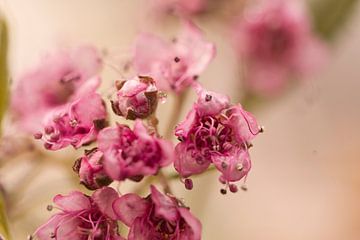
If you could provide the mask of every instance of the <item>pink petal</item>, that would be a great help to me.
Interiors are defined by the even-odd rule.
[[[118,219],[124,222],[127,226],[131,226],[136,218],[140,217],[144,215],[148,209],[148,205],[147,201],[135,194],[125,194],[116,200],[113,204],[113,209]]]
[[[52,234],[55,234],[55,231],[59,224],[65,216],[64,214],[57,214],[53,216],[45,223],[36,230],[34,235],[36,235],[39,240],[53,240],[53,238],[51,238]]]
[[[240,180],[248,174],[251,168],[251,162],[250,157],[248,151],[244,150],[241,150],[229,156],[226,156],[213,158],[213,162],[217,169],[221,172],[224,179],[229,182],[239,181]],[[223,166],[225,165],[226,167]]]
[[[151,198],[155,205],[155,212],[157,216],[162,217],[169,221],[174,221],[178,220],[179,214],[178,216],[177,208],[176,204],[173,199],[161,193],[153,186],[151,186]]]
[[[180,232],[180,240],[190,240],[188,239],[195,240],[200,240],[201,238],[201,233],[202,229],[201,222],[191,214],[189,210],[185,208],[181,207],[178,210],[181,216],[185,221],[187,225],[184,232]]]
[[[109,187],[104,187],[102,188],[97,190],[93,193],[92,198],[99,208],[100,211],[104,214],[110,218],[114,220],[116,219],[116,215],[114,211],[112,206],[115,200],[118,199],[119,195],[118,194],[113,188]]]
[[[151,225],[146,222],[146,219],[138,218],[136,219],[135,219],[130,229],[128,237],[128,240],[140,240],[161,239],[160,236],[156,236],[156,233]]]
[[[175,158],[174,165],[175,169],[178,171],[181,176],[185,178],[195,174],[199,174],[203,172],[208,168],[211,163],[210,160],[204,162],[200,164],[196,161],[196,159],[192,156],[193,152],[191,150],[187,150],[186,142],[182,142],[177,145],[176,144],[175,150],[177,157]]]
[[[219,114],[219,113],[230,105],[230,100],[228,96],[214,92],[208,91],[204,89],[200,89],[198,92],[198,99],[194,106],[194,109],[195,107],[197,113],[201,116],[208,115],[215,115]]]
[[[65,218],[64,217],[56,230],[55,235],[57,240],[69,240],[67,239],[76,240],[81,240],[83,239],[83,235],[80,234],[78,228],[81,223],[81,220],[72,216],[69,216]]]
[[[74,191],[69,194],[64,196],[59,194],[54,197],[53,202],[66,212],[80,211],[91,208],[91,206],[89,198],[82,193],[78,191]]]

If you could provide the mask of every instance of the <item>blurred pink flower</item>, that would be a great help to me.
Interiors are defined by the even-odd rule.
[[[65,147],[71,144],[73,147],[78,148],[95,140],[99,131],[106,126],[106,119],[107,115],[105,105],[100,95],[96,93],[92,93],[77,100],[67,105],[60,108],[56,108],[52,111],[48,112],[43,121],[43,131],[35,134],[35,138],[39,139],[41,138],[44,142],[44,147],[50,150],[57,150]]]
[[[148,76],[152,77],[155,81],[159,89],[166,91],[172,90],[179,93],[191,85],[205,69],[215,55],[215,46],[204,39],[203,34],[200,29],[196,27],[193,23],[186,21],[183,25],[183,32],[172,42],[165,41],[153,35],[145,33],[141,34],[137,39],[135,45],[135,51],[133,61],[134,68],[139,75]]]
[[[188,208],[184,206],[181,202],[174,197],[160,193],[154,186],[151,186],[151,195],[144,199],[134,194],[127,194],[122,196],[114,202],[113,207],[115,212],[119,219],[131,228],[128,235],[128,240],[138,240],[161,239],[175,240],[179,239],[194,240],[201,240],[201,222],[191,214]]]
[[[216,167],[222,173],[221,178],[227,186],[231,182],[238,181],[248,174],[251,166],[250,159],[247,150],[250,142],[261,130],[253,116],[242,108],[240,104],[236,105],[231,105],[228,97],[220,94],[208,91],[198,87],[198,99],[184,121],[177,126],[175,134],[181,142],[176,147],[176,153],[177,157],[174,163],[175,168],[184,179],[194,174],[198,174],[204,172],[212,162]],[[191,186],[188,182],[186,185]]]
[[[89,150],[85,150],[85,155],[78,159],[73,166],[73,170],[78,173],[80,178],[80,182],[86,187],[91,190],[99,189],[100,188],[109,185],[112,181],[107,175],[103,167],[103,153],[96,148]]]
[[[240,18],[233,29],[234,41],[234,45],[237,50],[241,61],[245,61],[247,68],[246,84],[251,90],[263,95],[273,95],[283,91],[291,77],[304,76],[312,73],[320,68],[326,60],[326,49],[325,44],[313,34],[308,16],[305,11],[304,6],[300,4],[300,1],[288,0],[275,0],[273,1],[265,1],[244,12],[244,17]]]
[[[104,153],[104,166],[106,171],[111,178],[115,180],[121,180],[130,179],[135,181],[139,181],[146,175],[155,175],[161,167],[169,165],[174,160],[173,145],[169,142],[158,138],[149,134],[146,128],[140,120],[135,120],[134,130],[131,130],[128,126],[118,124],[116,127],[103,129],[99,134],[98,139],[98,149]]]
[[[152,0],[152,5],[154,6],[155,10],[161,13],[165,13],[174,12],[181,15],[191,15],[200,13],[206,10],[208,4],[208,0]]]
[[[92,47],[85,46],[69,50],[62,49],[50,54],[45,55],[37,65],[15,80],[15,86],[11,95],[11,109],[21,128],[29,132],[34,133],[41,125],[44,116],[48,112],[78,100],[83,96],[95,92],[100,83],[100,78],[95,77],[102,66],[102,62],[96,49]]]
[[[118,230],[115,212],[113,211],[112,204],[118,198],[118,194],[113,188],[105,187],[94,192],[91,197],[77,191],[72,192],[67,196],[59,195],[55,196],[53,200],[60,212],[51,217],[48,222],[38,228],[34,235],[41,240],[50,240],[54,239],[61,240],[95,240],[99,239],[110,240],[123,240],[123,238],[118,235]]]
[[[120,82],[117,82],[117,86],[118,90],[117,95],[117,99],[114,101],[112,101],[112,107],[114,112],[118,115],[123,116],[127,119],[135,120],[137,118],[143,119],[148,117],[153,114],[156,109],[158,101],[158,91],[152,78],[140,76],[133,79],[128,80]]]

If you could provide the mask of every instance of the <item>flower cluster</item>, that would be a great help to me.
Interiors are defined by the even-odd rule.
[[[45,148],[53,151],[72,146],[76,149],[93,144],[74,164],[73,169],[78,175],[80,183],[88,189],[94,191],[91,196],[76,191],[65,196],[59,195],[54,198],[54,202],[59,212],[37,230],[34,235],[41,240],[55,239],[60,240],[120,240],[125,239],[118,226],[119,221],[130,228],[126,239],[133,240],[163,239],[172,240],[180,239],[201,240],[201,223],[179,199],[172,195],[168,182],[172,178],[164,173],[163,168],[174,165],[178,179],[184,182],[187,189],[191,189],[193,184],[190,176],[204,172],[213,164],[221,173],[220,180],[225,186],[223,193],[229,188],[233,193],[237,191],[235,183],[248,175],[251,165],[248,149],[251,145],[251,141],[261,130],[253,116],[244,110],[240,104],[232,105],[228,96],[206,90],[196,80],[216,54],[214,44],[206,40],[202,32],[192,22],[184,21],[183,26],[184,30],[174,41],[168,42],[149,34],[142,34],[137,38],[132,64],[136,75],[130,78],[114,82],[115,93],[108,99],[109,104],[96,91],[100,84],[99,70],[102,61],[94,48],[82,48],[48,57],[45,62],[30,73],[19,79],[13,95],[14,116],[20,126],[34,134],[35,139],[42,140]],[[170,140],[164,139],[157,130],[159,121],[155,115],[159,101],[165,93],[172,93],[176,96],[188,88],[196,91],[198,98],[184,121],[177,125],[174,133],[180,141],[175,148]],[[109,185],[114,181],[123,182],[128,180],[141,182],[150,188],[150,194],[144,198],[135,193],[120,194]],[[112,113],[128,121],[111,125],[106,106],[111,105]],[[35,95],[34,100],[21,104],[20,98],[23,93]],[[158,181],[164,189],[163,193],[148,182]],[[35,109],[32,113],[29,109]],[[142,181],[145,177],[148,181]]]

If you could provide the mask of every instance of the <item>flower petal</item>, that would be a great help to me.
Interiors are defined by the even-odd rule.
[[[126,194],[115,200],[113,204],[113,209],[118,219],[124,222],[127,226],[131,226],[136,218],[140,217],[144,215],[148,209],[148,205],[147,201],[135,194]]]

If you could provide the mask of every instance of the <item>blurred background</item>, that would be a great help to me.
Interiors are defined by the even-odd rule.
[[[329,58],[326,65],[317,73],[275,99],[267,101],[253,110],[258,120],[266,129],[265,133],[257,137],[251,150],[253,168],[247,180],[248,191],[235,194],[221,195],[216,172],[194,179],[195,188],[187,192],[179,182],[171,182],[177,196],[184,198],[186,203],[201,220],[203,225],[203,239],[209,240],[224,239],[273,240],[360,240],[360,130],[358,126],[360,121],[360,72],[359,68],[360,48],[360,4],[353,4],[347,14],[346,21],[329,43]],[[146,0],[61,0],[0,0],[0,8],[7,20],[9,31],[9,62],[10,76],[16,76],[38,59],[40,54],[59,45],[71,46],[89,42],[106,51],[119,53],[120,62],[128,57],[129,48],[137,33],[143,30],[170,37],[178,30],[176,20],[172,17],[159,18],[146,8]],[[10,229],[14,239],[24,239],[49,217],[46,207],[56,193],[66,193],[73,188],[71,174],[60,163],[65,159],[75,159],[80,154],[72,150],[65,150],[52,156],[58,164],[56,169],[52,164],[35,165],[33,157],[25,155],[20,160],[8,159],[2,166],[0,178],[5,190],[17,190],[17,206],[8,213]],[[193,17],[206,34],[206,38],[217,44],[217,55],[200,79],[206,88],[227,94],[236,99],[242,91],[239,81],[239,67],[224,27],[226,21],[234,14],[231,5],[242,9],[243,1],[223,1],[226,7],[217,5],[207,13]],[[105,67],[101,92],[106,94],[114,81],[122,77],[115,72]],[[160,106],[160,121],[167,122],[173,102],[171,95],[167,102]],[[24,177],[24,172],[33,168],[33,174],[22,181],[31,180],[31,185],[23,189],[16,184]],[[4,128],[7,133],[19,134],[11,126],[10,122],[5,120]],[[182,113],[184,117],[194,100],[194,96],[190,96]],[[128,183],[123,189],[132,188]],[[30,96],[24,96],[24,101]]]

